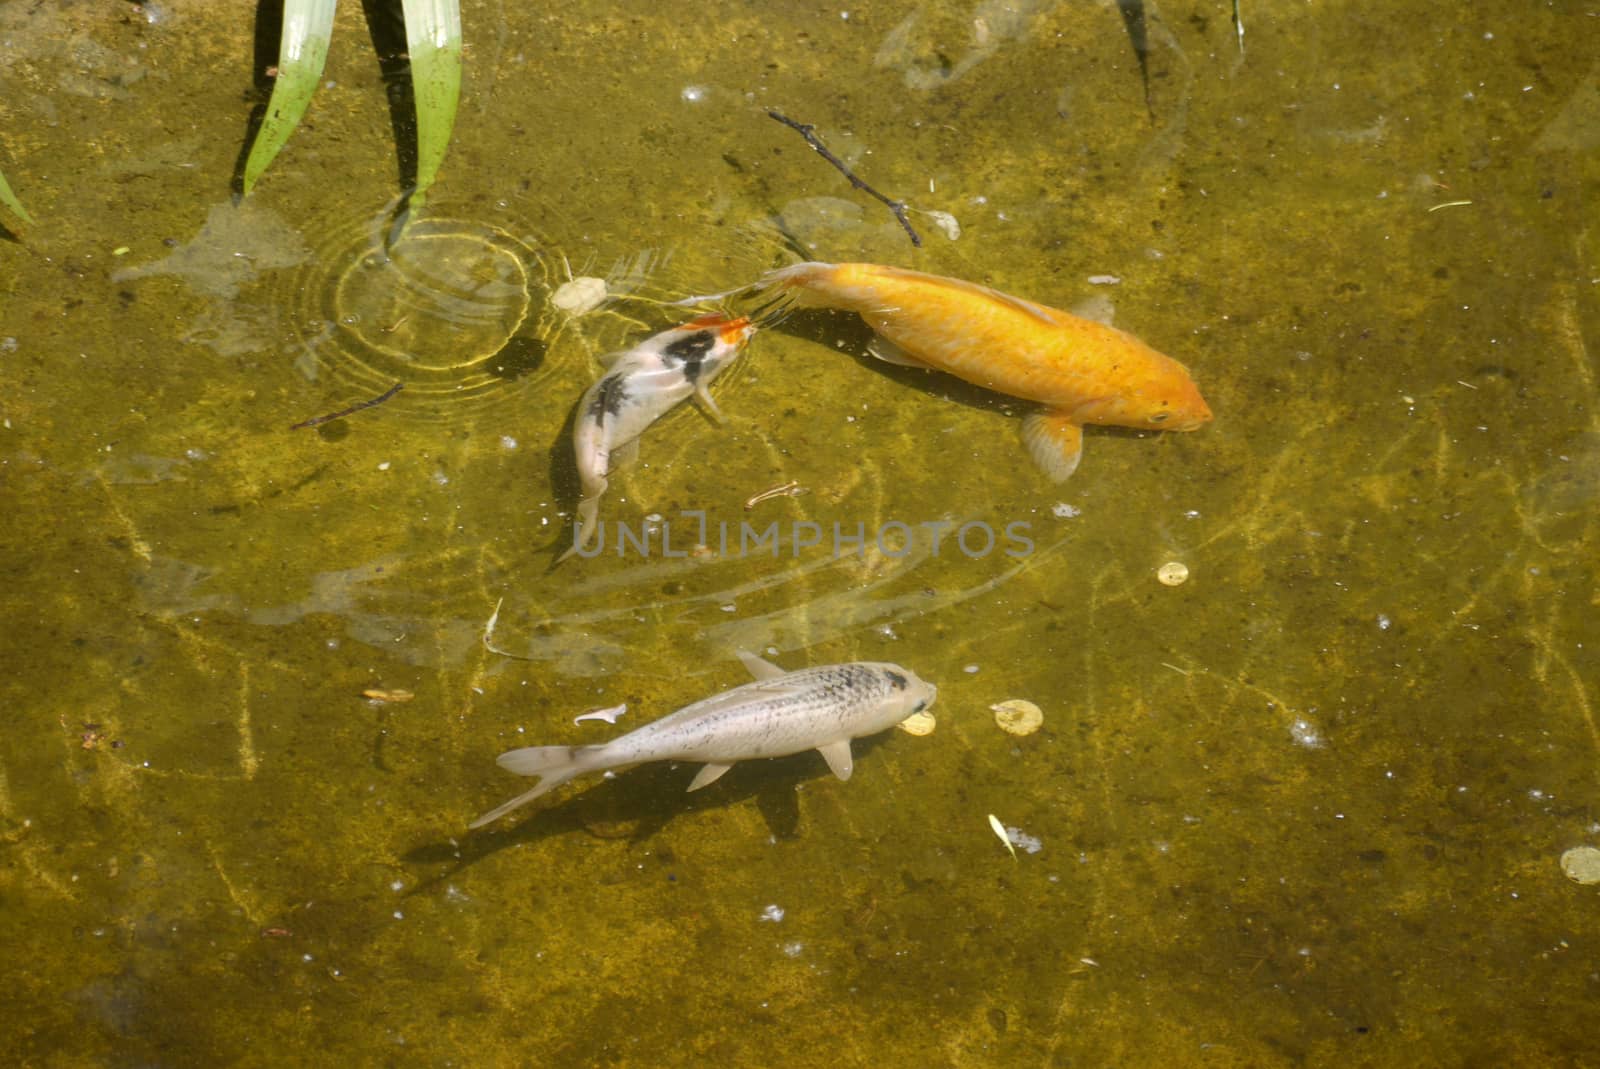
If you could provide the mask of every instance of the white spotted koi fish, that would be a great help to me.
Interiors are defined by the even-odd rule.
[[[699,701],[601,745],[528,747],[505,752],[496,760],[500,767],[520,775],[541,777],[537,786],[472,821],[471,828],[483,826],[563,784],[584,774],[663,760],[704,763],[687,788],[691,792],[715,782],[737,761],[790,755],[817,748],[836,777],[847,781],[853,773],[852,739],[875,734],[931,706],[938,689],[907,669],[891,663],[856,662],[788,671],[742,650],[738,656],[756,680]]]
[[[772,271],[748,289],[779,290],[800,305],[855,311],[877,332],[873,354],[889,363],[940,370],[979,386],[1042,405],[1024,419],[1023,438],[1033,460],[1055,482],[1065,481],[1081,460],[1083,424],[1184,431],[1199,429],[1213,416],[1185,367],[1123,331],[968,282],[875,264],[803,262]]]
[[[609,370],[586,391],[574,423],[573,442],[582,490],[577,509],[578,525],[573,544],[559,560],[586,548],[598,532],[598,501],[608,487],[608,475],[636,451],[638,437],[655,421],[688,397],[695,396],[714,419],[721,416],[706,387],[742,350],[756,328],[749,319],[710,314],[653,335],[636,346],[613,356]]]

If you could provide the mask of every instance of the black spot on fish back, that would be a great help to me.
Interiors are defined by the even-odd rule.
[[[886,674],[892,686],[896,690],[905,690],[908,686],[908,680],[904,675],[891,671],[887,671]]]
[[[620,376],[609,376],[601,380],[587,411],[586,417],[596,422],[603,422],[606,416],[616,417],[629,397],[624,379]]]
[[[713,330],[705,329],[688,334],[669,343],[662,351],[664,360],[681,363],[686,380],[693,384],[697,381],[706,357],[716,345],[716,335]]]

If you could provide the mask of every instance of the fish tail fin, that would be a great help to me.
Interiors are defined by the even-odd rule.
[[[588,548],[599,529],[598,510],[600,497],[607,487],[607,481],[602,478],[596,491],[591,495],[581,498],[577,505],[577,526],[572,545],[556,559],[556,564],[560,563]]]
[[[764,290],[780,290],[788,294],[795,303],[803,307],[822,303],[814,297],[818,286],[826,282],[828,278],[836,269],[835,265],[816,261],[804,261],[769,271],[756,283]]]
[[[1023,438],[1031,457],[1037,466],[1055,483],[1065,482],[1075,471],[1081,459],[1082,449],[1082,427],[1065,412],[1049,409],[1030,412],[1023,420]]]
[[[544,746],[515,749],[502,754],[496,761],[502,768],[519,775],[539,777],[539,783],[531,789],[475,819],[468,827],[474,829],[486,825],[582,774],[600,767],[593,759],[604,746]]]

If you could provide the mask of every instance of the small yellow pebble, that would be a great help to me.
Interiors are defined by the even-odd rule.
[[[1600,884],[1600,849],[1590,846],[1581,846],[1569,849],[1561,855],[1560,862],[1564,874],[1574,881],[1585,885]]]
[[[995,722],[1003,731],[1016,736],[1025,736],[1036,732],[1042,724],[1043,719],[1042,712],[1038,706],[1030,701],[1019,699],[1012,699],[989,706],[995,715]]]
[[[898,728],[914,736],[925,736],[931,734],[936,726],[936,719],[932,713],[927,711],[923,711],[914,714],[897,724]]]
[[[1182,584],[1189,578],[1189,569],[1185,564],[1175,561],[1169,561],[1161,566],[1157,572],[1157,578],[1163,584],[1169,586],[1177,586]]]

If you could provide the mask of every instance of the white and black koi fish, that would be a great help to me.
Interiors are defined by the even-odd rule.
[[[482,826],[583,774],[662,760],[704,763],[687,788],[692,791],[713,783],[739,760],[784,756],[817,748],[837,778],[848,781],[854,768],[850,740],[877,733],[929,707],[936,698],[937,688],[898,664],[859,662],[813,667],[790,672],[742,650],[739,656],[756,680],[700,701],[601,745],[527,747],[502,753],[496,763],[518,775],[541,777],[532,789],[475,819],[470,827]]]
[[[688,397],[695,396],[711,415],[720,421],[720,414],[706,387],[741,351],[757,327],[747,318],[707,315],[656,334],[614,357],[608,372],[585,392],[574,424],[573,441],[582,489],[577,511],[578,529],[573,544],[559,560],[587,547],[598,530],[598,502],[608,486],[608,474],[635,448],[638,437],[655,421]]]

